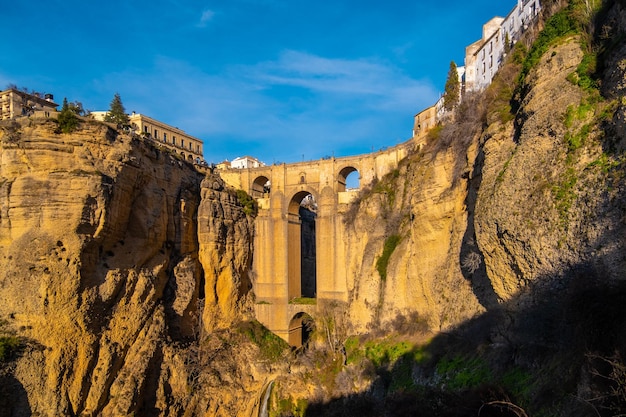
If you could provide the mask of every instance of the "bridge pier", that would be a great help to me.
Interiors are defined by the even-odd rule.
[[[220,172],[222,177],[231,187],[245,190],[257,200],[259,209],[255,222],[253,269],[253,289],[256,296],[255,314],[258,320],[280,337],[293,344],[297,337],[298,322],[291,322],[299,313],[306,313],[314,319],[320,313],[319,306],[330,301],[348,302],[348,269],[342,219],[346,208],[357,192],[346,190],[346,176],[358,170],[361,185],[366,185],[397,168],[399,161],[405,157],[414,143],[410,142],[376,153],[343,158],[335,158],[292,164],[285,164],[246,169],[232,169]],[[310,194],[317,204],[315,222],[315,290],[311,291],[302,281],[302,221],[299,210],[302,199]],[[318,300],[309,300],[313,294]],[[302,300],[303,294],[310,298]]]

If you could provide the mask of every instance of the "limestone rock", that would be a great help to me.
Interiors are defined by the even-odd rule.
[[[154,143],[116,132],[103,123],[83,121],[80,130],[70,135],[54,133],[55,123],[24,120],[5,124],[0,134],[0,317],[27,344],[26,349],[3,380],[17,393],[25,393],[14,403],[14,415],[58,416],[63,415],[182,415],[186,409],[195,409],[194,415],[203,415],[211,408],[228,410],[213,415],[232,415],[255,404],[247,390],[262,389],[250,380],[247,388],[236,384],[231,401],[210,392],[211,384],[189,396],[199,375],[206,375],[214,365],[200,360],[199,337],[219,324],[225,327],[228,320],[244,316],[234,310],[242,303],[243,285],[248,272],[250,224],[233,197],[220,187],[211,189],[211,197],[201,204],[200,183],[205,176]],[[245,360],[239,365],[251,367],[253,360]],[[198,219],[204,224],[198,235]]]

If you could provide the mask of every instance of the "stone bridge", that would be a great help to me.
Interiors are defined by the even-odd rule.
[[[259,209],[255,224],[253,271],[257,319],[272,331],[294,346],[300,346],[307,337],[307,329],[303,322],[316,316],[325,303],[331,301],[346,302],[348,297],[346,256],[341,241],[343,233],[341,218],[351,200],[356,196],[358,189],[346,189],[346,177],[357,171],[360,184],[365,185],[397,168],[399,161],[406,157],[414,142],[408,141],[395,147],[369,154],[247,169],[228,169],[219,172],[226,183],[238,189],[243,189],[256,199]]]

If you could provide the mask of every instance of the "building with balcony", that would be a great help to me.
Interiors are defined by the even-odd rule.
[[[182,130],[142,114],[132,112],[129,116],[129,123],[132,131],[136,134],[144,136],[158,142],[164,146],[190,162],[199,163],[204,163],[203,150],[203,141],[188,134]],[[103,111],[95,111],[90,114],[97,120],[104,121],[107,112]]]
[[[508,50],[528,28],[538,15],[541,7],[540,0],[518,0],[517,4],[505,18],[495,17],[483,25],[482,38],[467,47],[465,57],[465,74],[463,83],[466,91],[479,91],[489,86],[503,62]]]
[[[54,117],[57,113],[58,104],[54,103],[52,94],[45,94],[35,93],[31,94],[12,88],[0,92],[0,120],[13,119],[17,117],[27,116],[36,117]]]

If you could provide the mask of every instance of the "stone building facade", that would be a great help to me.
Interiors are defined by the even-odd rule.
[[[204,163],[203,148],[203,141],[188,134],[182,130],[142,114],[132,112],[129,116],[129,121],[132,131],[140,135],[153,139],[172,151],[180,155],[185,159],[191,162],[198,163]],[[107,112],[103,111],[97,111],[90,114],[97,120],[103,121]]]
[[[12,88],[0,92],[0,120],[12,119],[23,116],[48,117],[52,117],[56,116],[58,104],[54,103],[52,94],[48,94],[42,95],[38,93],[31,94]]]
[[[518,0],[517,4],[505,18],[495,17],[483,25],[483,33],[481,39],[466,47],[464,86],[465,91],[479,91],[490,85],[505,57],[509,47],[513,45],[538,15],[541,7],[540,0]]]
[[[457,69],[462,88],[462,93],[482,90],[491,84],[493,79],[503,62],[510,47],[514,45],[524,32],[537,18],[541,9],[540,0],[517,0],[517,4],[505,18],[496,16],[483,25],[482,38],[466,47],[464,66],[458,66]],[[441,97],[436,104],[422,111],[414,116],[413,139],[419,141],[424,139],[429,130],[446,117],[446,112],[443,106],[443,98]]]

